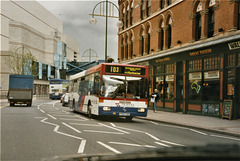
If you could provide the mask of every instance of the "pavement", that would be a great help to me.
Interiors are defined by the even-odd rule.
[[[240,139],[240,119],[234,120],[225,119],[214,117],[198,115],[185,114],[179,113],[161,111],[157,111],[156,113],[152,110],[148,110],[148,114],[147,117],[139,117],[137,118],[153,121],[165,123],[175,125],[186,127],[203,130],[216,133],[230,135],[230,136],[239,137]],[[8,102],[7,99],[0,99],[0,108],[7,106],[8,106]],[[48,98],[48,97],[34,97],[33,100],[49,99]]]
[[[147,117],[137,117],[139,118],[152,121],[165,123],[175,125],[181,126],[198,129],[211,132],[228,135],[240,138],[240,119],[234,120],[225,119],[214,117],[198,115],[185,114],[179,113],[167,112],[161,111],[157,111],[156,113],[152,110],[148,110],[148,114]]]

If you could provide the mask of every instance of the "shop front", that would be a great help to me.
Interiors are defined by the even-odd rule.
[[[236,40],[232,42],[230,41],[213,45],[209,44],[204,47],[201,47],[170,55],[149,60],[150,76],[150,94],[154,89],[158,89],[161,101],[158,102],[157,109],[160,110],[178,112],[219,117],[225,116],[230,119],[236,119],[240,118],[240,50],[240,41]]]

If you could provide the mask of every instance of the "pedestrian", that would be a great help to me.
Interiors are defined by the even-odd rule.
[[[151,95],[152,100],[154,98],[153,104],[154,112],[156,112],[157,102],[159,100],[159,96],[158,91],[157,89],[154,89],[154,91]]]

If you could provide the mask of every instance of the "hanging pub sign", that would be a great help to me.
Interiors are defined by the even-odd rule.
[[[240,41],[236,41],[238,42],[233,42],[228,44],[229,48],[229,50],[232,50],[240,48]]]

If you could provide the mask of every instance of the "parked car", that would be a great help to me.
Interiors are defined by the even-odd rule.
[[[65,94],[61,97],[62,101],[61,104],[62,102],[62,106],[68,106],[69,100],[69,96],[66,94]]]

